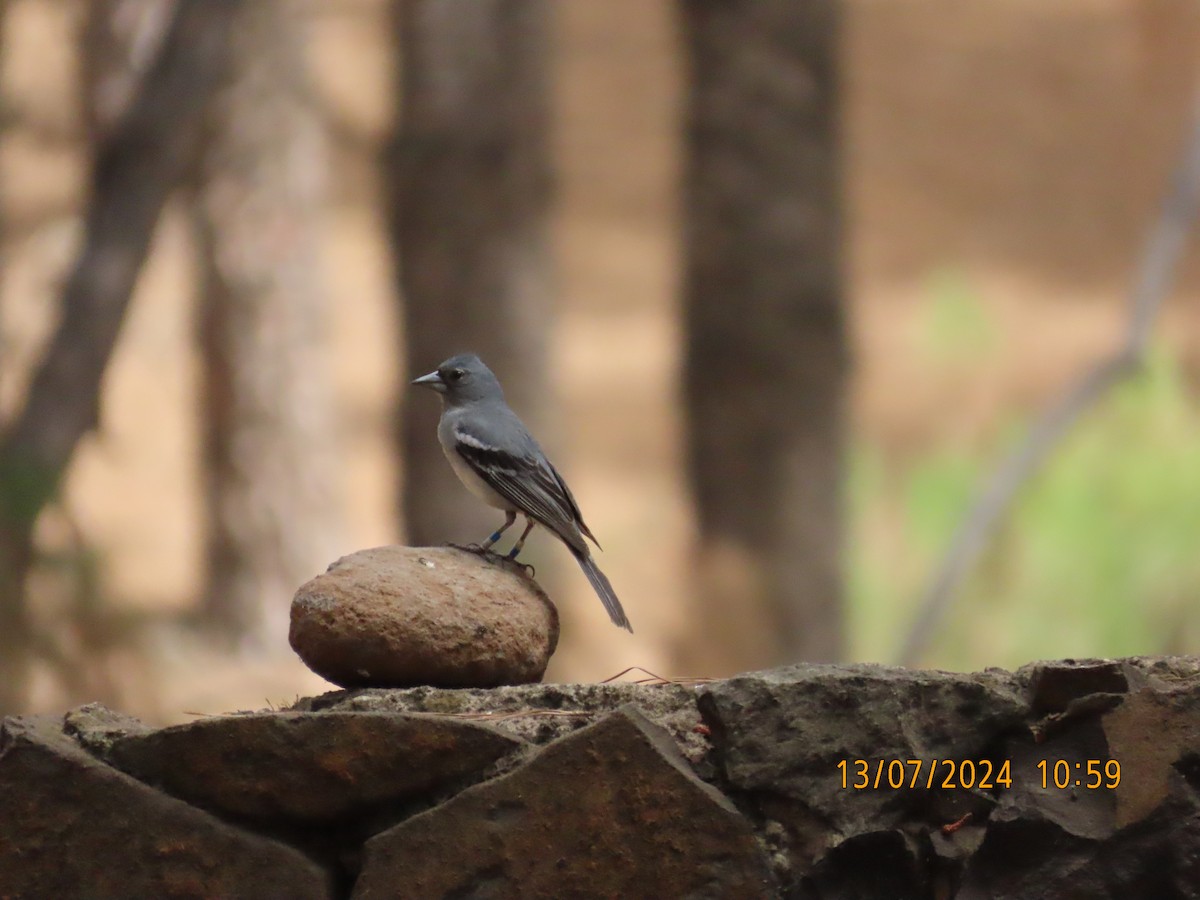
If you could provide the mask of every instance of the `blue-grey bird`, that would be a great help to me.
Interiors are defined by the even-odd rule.
[[[595,564],[584,536],[600,547],[587,525],[569,488],[520,419],[506,404],[500,383],[488,367],[475,354],[460,354],[446,360],[434,371],[411,382],[439,392],[443,405],[438,431],[439,442],[455,473],[467,488],[488,505],[506,512],[505,522],[480,547],[487,551],[515,521],[518,512],[526,516],[526,527],[507,557],[515,560],[534,524],[541,524],[568,547],[601,600],[613,623],[632,632],[629,621],[608,579]]]

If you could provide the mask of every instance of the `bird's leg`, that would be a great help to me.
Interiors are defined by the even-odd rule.
[[[518,540],[505,558],[511,560],[515,560],[523,547],[525,541],[535,524],[534,520],[526,516],[526,526]]]
[[[504,524],[491,535],[480,547],[481,552],[487,552],[509,527],[515,522],[517,515],[515,511],[510,510],[506,512],[506,518]]]

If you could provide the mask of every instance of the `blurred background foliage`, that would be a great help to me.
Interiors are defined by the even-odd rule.
[[[984,661],[1009,668],[1037,658],[1131,655],[1149,652],[1194,653],[1200,634],[1195,600],[1200,594],[1200,521],[1194,501],[1200,488],[1200,408],[1173,352],[1159,345],[1144,373],[1118,388],[1106,404],[1085,417],[1045,469],[1027,484],[1011,517],[964,588],[955,609],[931,651],[948,668],[971,669]],[[849,484],[852,518],[850,550],[850,629],[853,658],[889,661],[914,612],[914,602],[998,452],[1023,436],[1026,423],[1016,417],[1001,428],[1001,438],[983,451],[934,449],[901,463],[889,462],[888,448],[864,443],[855,446]]]
[[[39,711],[99,698],[155,720],[284,701],[326,688],[285,646],[289,587],[354,549],[462,527],[478,538],[497,523],[451,484],[429,433],[406,403],[405,378],[470,343],[494,363],[576,492],[638,633],[630,640],[610,630],[587,588],[545,538],[528,546],[564,617],[552,678],[596,680],[637,664],[665,675],[716,675],[802,657],[894,662],[927,584],[983,480],[1063,387],[1116,346],[1136,260],[1186,133],[1200,56],[1200,8],[1191,0],[604,0],[219,0],[242,17],[221,45],[231,56],[189,165],[167,196],[104,376],[97,427],[79,442],[58,492],[37,519],[27,596],[33,663],[18,706]],[[1200,651],[1200,262],[1193,243],[1157,326],[1148,365],[1089,411],[1024,490],[917,661],[939,667],[1013,666],[1041,657]],[[85,232],[95,151],[147,69],[178,0],[4,0],[0,71],[0,437],[11,427],[53,333]],[[755,384],[775,385],[783,472],[801,476],[780,491],[720,455],[745,451],[704,435],[756,436]],[[508,90],[464,109],[422,101],[441,84]],[[776,616],[755,597],[762,583],[786,586],[798,616]],[[770,365],[702,340],[704,331],[766,348]],[[221,431],[231,410],[245,423],[274,422],[242,442]]]

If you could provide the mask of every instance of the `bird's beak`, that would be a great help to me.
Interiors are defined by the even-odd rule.
[[[427,387],[439,393],[444,393],[446,389],[445,383],[442,379],[438,371],[435,371],[415,379],[410,383],[413,385]]]

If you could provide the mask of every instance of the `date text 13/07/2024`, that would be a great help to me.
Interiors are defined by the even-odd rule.
[[[1011,788],[1013,783],[1012,765],[1010,760],[997,761],[897,759],[842,759],[836,765],[842,788],[855,790],[872,789],[980,789]],[[1102,760],[1096,759],[1072,761],[1041,759],[1027,775],[1044,789],[1084,788],[1089,790],[1115,789],[1121,781],[1121,765],[1116,759]]]

